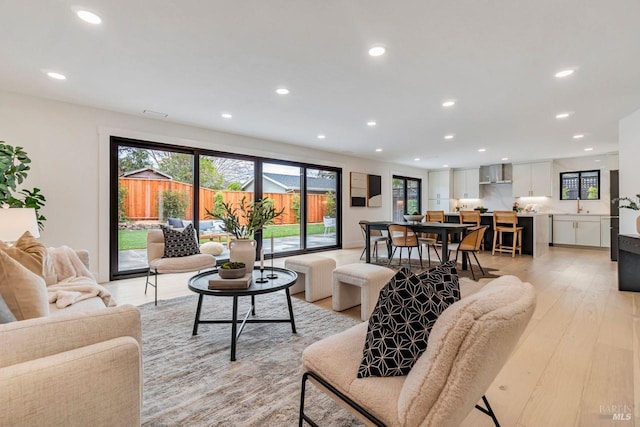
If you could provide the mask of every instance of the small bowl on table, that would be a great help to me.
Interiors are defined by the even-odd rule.
[[[222,266],[218,269],[218,273],[221,278],[226,279],[232,279],[241,278],[245,275],[246,271],[246,266],[243,265],[242,267],[232,268],[223,268]]]
[[[424,217],[424,215],[404,215],[404,219],[408,222],[415,222],[413,223],[421,222]]]

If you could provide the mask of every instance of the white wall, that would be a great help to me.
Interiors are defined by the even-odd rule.
[[[619,124],[619,164],[620,196],[636,197],[634,196],[640,193],[640,169],[638,161],[640,158],[640,110],[639,110],[622,119]],[[633,234],[637,233],[636,226],[636,219],[640,212],[627,209],[620,209],[620,234]]]
[[[363,245],[358,221],[362,219],[375,220],[387,220],[391,218],[391,178],[393,173],[422,179],[426,190],[428,174],[425,170],[362,159],[275,142],[171,123],[164,121],[4,92],[0,92],[0,139],[11,145],[23,146],[32,160],[32,169],[25,184],[28,188],[39,187],[47,199],[43,214],[48,218],[41,239],[46,245],[55,246],[65,245],[88,249],[92,255],[92,269],[100,281],[108,281],[109,217],[109,136],[118,136],[171,144],[186,145],[230,152],[339,167],[343,168],[343,247],[354,247]],[[350,171],[382,175],[383,199],[381,208],[349,208],[349,175]],[[426,206],[426,191],[422,206]]]

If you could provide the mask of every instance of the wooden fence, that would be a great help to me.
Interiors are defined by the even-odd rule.
[[[192,185],[169,180],[153,179],[119,178],[119,188],[124,190],[124,195],[122,204],[126,218],[133,220],[162,220],[162,193],[166,190],[173,192],[181,192],[186,194],[189,201],[185,214],[182,218],[191,220],[193,211],[192,198]],[[205,209],[213,210],[216,193],[221,193],[224,201],[236,206],[245,196],[248,202],[253,199],[253,192],[213,190],[205,188],[199,188],[199,195],[200,204],[199,209],[199,220],[207,219]],[[295,197],[299,197],[299,194],[291,193],[265,193],[264,196],[274,201],[274,205],[277,210],[285,209],[283,215],[276,219],[276,224],[297,224],[293,207]],[[323,222],[323,218],[326,214],[326,194],[311,194],[307,196],[306,204],[308,223],[314,223]]]

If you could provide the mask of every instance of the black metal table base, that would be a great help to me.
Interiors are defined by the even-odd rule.
[[[255,316],[255,296],[251,294],[251,307],[247,312],[243,319],[238,319],[238,300],[239,296],[233,296],[233,311],[231,320],[225,319],[221,319],[201,320],[200,318],[203,298],[204,294],[199,294],[199,296],[192,335],[198,335],[198,326],[201,324],[232,324],[231,339],[231,352],[230,361],[236,361],[236,343],[247,323],[291,323],[292,333],[296,333],[295,323],[290,293],[288,287],[285,290],[289,314],[289,319],[250,319],[249,316]],[[239,329],[237,324],[240,324]]]

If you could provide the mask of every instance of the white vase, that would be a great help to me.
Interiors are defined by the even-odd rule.
[[[243,262],[247,268],[248,271],[253,269],[254,263],[256,259],[256,250],[257,242],[253,239],[234,239],[229,242],[230,260],[232,262]]]

